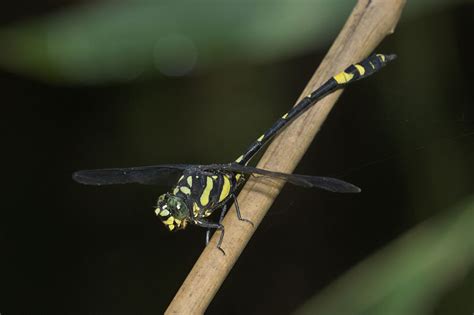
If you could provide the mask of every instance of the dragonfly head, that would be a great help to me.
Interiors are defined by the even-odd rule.
[[[171,231],[177,230],[185,228],[188,220],[189,212],[186,203],[179,197],[166,193],[159,197],[155,211],[156,215],[160,218],[167,228]]]

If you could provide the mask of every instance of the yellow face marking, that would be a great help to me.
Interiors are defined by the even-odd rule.
[[[288,115],[288,113],[286,113],[280,118],[285,119],[286,119]]]
[[[263,134],[256,140],[259,142],[261,142],[263,140],[264,136],[264,134]]]
[[[196,202],[194,202],[193,205],[193,212],[194,216],[197,216],[199,213],[200,209]]]
[[[162,216],[167,216],[171,213],[167,210],[161,210],[163,211],[159,212],[159,215]],[[157,210],[158,212],[158,209]],[[158,216],[158,213],[157,214]]]
[[[192,194],[191,193],[191,190],[187,187],[186,186],[182,186],[181,188],[180,186],[180,191],[185,194],[188,195]]]
[[[363,76],[365,72],[365,68],[362,66],[358,64],[355,65],[355,66],[358,71],[359,72],[361,76]]]
[[[205,210],[204,216],[206,217],[212,214],[213,213],[209,210],[207,210],[206,212]]]
[[[191,189],[192,186],[192,178],[193,177],[189,176],[187,178],[187,183]]]
[[[209,202],[209,197],[213,187],[213,181],[211,177],[207,177],[206,180],[206,185],[204,190],[200,198],[200,201],[201,205],[206,206]]]
[[[181,220],[176,219],[174,220],[178,227],[180,227],[180,226],[182,222]]]
[[[243,157],[243,155],[241,155],[241,156],[237,158],[235,162],[239,163],[240,162],[242,161]]]
[[[385,55],[381,54],[376,54],[376,56],[380,58],[382,62],[385,62]]]
[[[179,191],[179,187],[177,187],[179,186],[175,187],[173,191],[173,195],[176,195]]]
[[[336,81],[339,84],[343,84],[349,82],[354,76],[353,74],[344,72],[342,72],[333,77]]]
[[[174,220],[175,220],[173,216],[171,216],[165,221],[162,222],[167,226],[170,231],[174,230],[175,229]]]
[[[223,201],[228,196],[230,192],[231,184],[229,179],[227,176],[223,176],[223,184],[221,194],[220,192],[219,202]],[[236,174],[239,175],[241,174]]]
[[[172,225],[174,222],[174,218],[175,217],[171,216],[165,221],[162,222],[167,225]]]

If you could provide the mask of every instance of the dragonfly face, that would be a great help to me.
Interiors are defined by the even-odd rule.
[[[160,218],[167,228],[171,231],[183,229],[186,227],[189,216],[189,212],[188,208],[186,204],[180,197],[172,195],[168,193],[160,196],[158,200],[156,209],[155,210],[156,215]]]

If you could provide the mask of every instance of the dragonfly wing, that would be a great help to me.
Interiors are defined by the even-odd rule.
[[[154,185],[158,184],[169,185],[175,183],[184,170],[191,168],[194,165],[180,164],[171,164],[169,165],[162,165],[138,167],[124,168],[97,169],[93,170],[83,170],[75,172],[72,177],[76,181],[83,184],[92,185],[100,185],[123,184],[134,183]]]
[[[357,193],[361,191],[359,187],[341,180],[329,177],[312,176],[308,175],[290,174],[266,170],[248,166],[241,165],[234,163],[228,164],[220,164],[205,166],[214,169],[222,169],[233,172],[247,174],[258,174],[258,175],[276,178],[283,179],[292,184],[310,188],[319,188],[333,192],[346,193]]]

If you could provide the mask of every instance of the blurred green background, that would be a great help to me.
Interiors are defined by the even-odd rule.
[[[132,166],[167,163],[225,163],[241,154],[248,144],[293,104],[341,28],[355,1],[234,1],[49,1],[9,2],[0,11],[0,75],[4,191],[0,216],[0,314],[156,314],[164,311],[204,246],[204,230],[192,227],[181,233],[168,233],[152,213],[155,200],[167,187],[128,186],[106,187],[85,187],[71,181],[71,173],[77,169]],[[398,54],[399,59],[374,77],[351,86],[343,95],[297,169],[298,173],[340,177],[361,187],[363,193],[349,196],[286,186],[208,309],[208,314],[468,314],[474,313],[474,49],[472,42],[474,23],[473,1],[420,1],[409,1],[396,30],[376,51]]]

